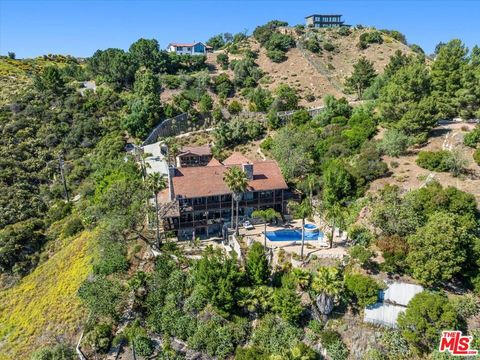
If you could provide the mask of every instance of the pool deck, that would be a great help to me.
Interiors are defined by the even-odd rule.
[[[333,246],[331,249],[327,246],[319,246],[323,242],[316,240],[305,240],[305,256],[316,255],[317,257],[330,258],[338,258],[340,259],[347,254],[346,247],[346,241],[341,239],[339,236],[334,236]],[[266,243],[267,247],[272,248],[274,251],[283,249],[288,253],[295,253],[300,255],[301,251],[301,241],[271,241],[267,238]],[[264,244],[264,224],[257,224],[253,230],[247,230],[241,227],[240,234],[247,242],[251,241],[256,241]],[[301,230],[301,220],[293,220],[289,222],[288,226],[279,225],[277,226],[267,225],[267,232],[271,231],[291,229]],[[316,224],[324,234],[324,243],[329,244],[328,236],[327,235],[332,230],[317,223]],[[315,224],[312,222],[308,222],[307,220],[306,224],[310,223]]]

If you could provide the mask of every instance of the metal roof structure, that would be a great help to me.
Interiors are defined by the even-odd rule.
[[[365,308],[364,317],[364,321],[370,323],[395,328],[397,325],[397,320],[400,313],[405,311],[410,300],[417,294],[423,291],[423,287],[419,285],[396,282],[388,284],[388,288],[384,291],[381,291],[379,295],[379,302]]]
[[[384,303],[388,303],[394,305],[400,305],[406,307],[411,299],[417,294],[423,291],[423,287],[419,285],[395,282],[391,284],[390,283],[388,288],[384,291],[382,291],[380,296]]]

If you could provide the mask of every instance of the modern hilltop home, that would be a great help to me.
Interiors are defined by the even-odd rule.
[[[314,15],[307,16],[306,19],[306,23],[307,27],[323,28],[326,27],[337,27],[344,26],[344,21],[341,20],[342,15],[332,15],[312,14]]]
[[[207,45],[202,42],[195,42],[191,43],[170,43],[167,48],[167,52],[174,52],[180,55],[204,55],[208,52],[212,52],[213,48]]]
[[[236,166],[241,168],[247,175],[249,187],[239,203],[239,219],[248,219],[254,210],[272,208],[283,214],[286,209],[286,202],[289,197],[288,188],[278,165],[275,161],[258,161],[252,162],[239,153],[235,153],[222,162],[213,158],[206,166],[170,167],[168,179],[168,188],[159,194],[160,214],[164,231],[175,231],[179,239],[191,239],[193,234],[205,236],[221,236],[225,224],[231,222],[232,210],[232,194],[223,180],[223,174],[229,167]]]

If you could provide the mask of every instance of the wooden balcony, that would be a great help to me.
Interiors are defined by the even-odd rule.
[[[231,201],[226,201],[224,202],[208,202],[205,204],[185,205],[181,206],[181,210],[184,212],[199,211],[203,211],[225,209],[230,209],[232,205]],[[282,199],[281,195],[276,197],[262,198],[258,199],[244,200],[239,201],[239,207],[256,207],[268,205],[279,204],[287,200],[287,196]],[[235,201],[233,206],[236,206]]]

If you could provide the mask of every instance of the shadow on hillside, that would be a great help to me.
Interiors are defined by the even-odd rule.
[[[452,131],[450,129],[442,128],[435,128],[429,132],[429,138],[434,138],[443,137],[448,133]]]

